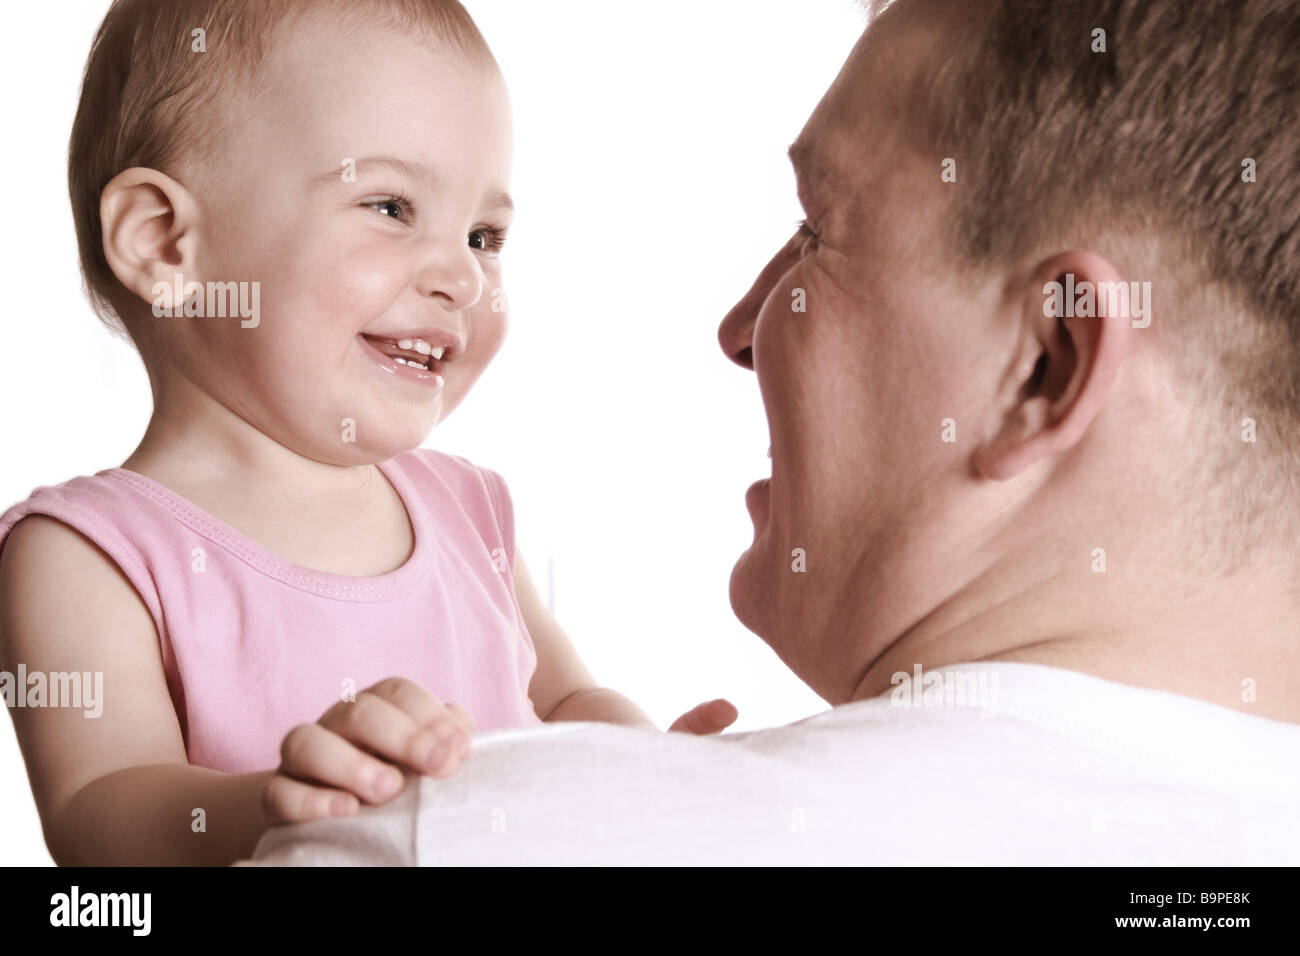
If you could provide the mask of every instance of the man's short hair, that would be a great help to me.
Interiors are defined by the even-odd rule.
[[[1186,371],[1208,445],[1204,476],[1235,489],[1238,531],[1243,521],[1263,534],[1275,529],[1278,498],[1294,513],[1300,492],[1300,108],[1300,3],[1292,0],[918,0],[944,18],[943,53],[918,66],[903,122],[938,157],[956,157],[958,173],[951,238],[958,262],[967,267],[1011,262],[1036,252],[1062,251],[1061,242],[1110,240],[1156,253],[1165,282],[1154,287],[1153,333],[1163,337]],[[902,11],[916,0],[869,2],[873,20]],[[1244,415],[1258,420],[1258,445],[1244,447],[1238,431]]]

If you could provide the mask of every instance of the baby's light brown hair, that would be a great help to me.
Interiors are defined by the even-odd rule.
[[[132,167],[152,168],[176,178],[182,156],[211,157],[220,146],[221,124],[213,121],[217,106],[237,102],[242,109],[256,109],[250,83],[277,36],[308,15],[326,15],[344,31],[379,24],[405,31],[415,31],[454,45],[473,59],[495,64],[491,52],[472,19],[457,0],[114,0],[91,45],[69,147],[69,187],[85,291],[98,316],[115,332],[130,337],[122,316],[126,291],[113,274],[104,255],[100,207],[101,192],[116,175]]]

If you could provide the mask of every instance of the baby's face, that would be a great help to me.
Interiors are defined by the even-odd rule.
[[[254,114],[225,152],[212,157],[197,174],[205,179],[197,193],[203,216],[194,253],[203,281],[260,281],[260,323],[245,329],[237,318],[190,319],[179,341],[181,374],[277,442],[309,458],[342,464],[382,460],[419,445],[434,425],[457,405],[498,350],[505,334],[506,314],[497,250],[512,213],[508,194],[511,152],[509,104],[503,82],[493,66],[476,64],[441,40],[436,50],[419,37],[376,28],[346,33],[327,23],[306,22],[270,49]]]

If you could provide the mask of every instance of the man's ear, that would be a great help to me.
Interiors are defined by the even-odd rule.
[[[199,221],[198,207],[188,190],[174,179],[154,169],[134,166],[120,173],[110,181],[101,194],[100,213],[104,251],[107,263],[122,285],[147,302],[152,303],[158,298],[154,291],[155,282],[173,287],[177,273],[183,276],[182,284],[197,279],[196,254]]]
[[[1093,252],[1073,251],[1055,255],[1039,265],[1018,298],[1022,324],[1019,347],[1004,394],[1001,429],[976,450],[972,464],[981,475],[994,480],[1007,480],[1039,460],[1059,456],[1075,445],[1105,406],[1121,366],[1132,346],[1129,297],[1116,291],[1129,289],[1114,264]]]

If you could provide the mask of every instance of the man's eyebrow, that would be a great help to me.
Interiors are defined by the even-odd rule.
[[[807,160],[808,147],[803,140],[797,140],[789,146],[787,153],[788,159],[797,171],[802,167],[806,166]]]
[[[847,197],[848,191],[846,182],[842,174],[827,163],[823,155],[813,146],[803,139],[798,139],[788,148],[787,155],[794,168],[798,184],[802,187],[810,187],[815,183],[824,183],[831,192],[843,197]]]
[[[387,171],[395,173],[430,191],[440,191],[445,185],[445,180],[439,172],[429,165],[392,156],[376,156],[359,159],[327,171],[313,178],[313,184],[328,184],[334,182],[347,182],[343,174],[350,171],[359,176],[378,171]],[[498,190],[488,195],[488,208],[514,210],[514,204],[509,194],[503,190]]]

